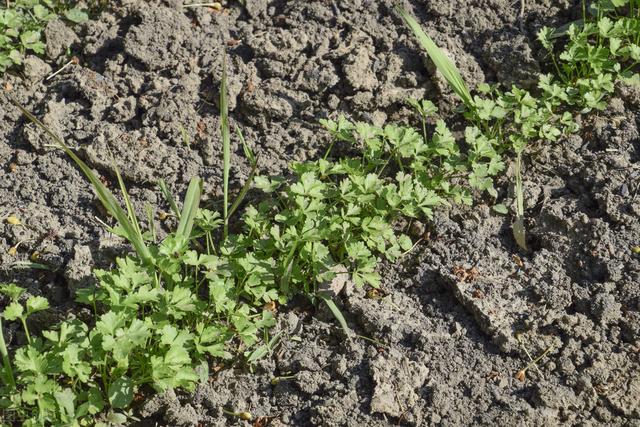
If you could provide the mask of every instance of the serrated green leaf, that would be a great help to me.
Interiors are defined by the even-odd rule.
[[[128,407],[133,400],[134,388],[132,380],[125,376],[122,376],[114,380],[109,387],[107,395],[108,395],[109,402],[113,408],[120,409]]]
[[[16,302],[12,302],[7,306],[3,312],[3,316],[6,320],[11,321],[18,319],[24,315],[24,309],[22,305]]]
[[[47,299],[43,297],[39,296],[33,296],[28,298],[26,302],[27,314],[28,315],[41,311],[45,310],[49,308],[49,303]]]

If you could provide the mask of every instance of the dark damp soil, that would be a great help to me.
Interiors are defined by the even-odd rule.
[[[375,297],[359,289],[339,301],[350,324],[364,339],[345,340],[330,313],[297,308],[282,311],[277,328],[286,336],[272,358],[263,360],[252,373],[239,368],[220,370],[192,394],[169,393],[151,398],[137,409],[142,425],[253,425],[224,415],[222,407],[251,412],[264,425],[380,426],[395,425],[585,425],[639,426],[640,420],[640,258],[630,248],[640,245],[640,93],[620,86],[608,111],[583,118],[583,131],[554,145],[537,146],[526,160],[524,188],[530,252],[519,251],[510,234],[511,217],[496,214],[482,200],[473,208],[441,210],[427,227],[429,238],[397,265],[383,265],[383,287]],[[163,177],[176,194],[182,194],[191,175],[204,176],[207,198],[220,196],[222,168],[216,101],[223,50],[229,52],[231,115],[259,156],[262,174],[282,174],[290,161],[315,158],[330,142],[317,120],[342,114],[377,123],[414,120],[404,101],[407,97],[429,98],[450,120],[455,101],[393,11],[392,2],[368,0],[317,1],[247,0],[246,8],[233,1],[219,13],[206,8],[183,9],[179,0],[116,0],[97,19],[72,30],[55,21],[47,29],[47,59],[28,58],[23,74],[3,77],[14,87],[12,93],[72,145],[107,182],[113,183],[109,151],[113,153],[139,208],[146,202],[168,210],[154,182]],[[23,119],[5,98],[0,96],[0,218],[13,212],[29,227],[0,226],[0,279],[14,281],[49,299],[54,306],[47,323],[74,310],[72,291],[89,283],[93,266],[108,266],[125,247],[122,241],[106,233],[96,217],[105,217],[85,180],[69,161]],[[470,86],[482,81],[530,84],[546,66],[534,35],[542,25],[558,26],[577,17],[576,3],[558,0],[520,1],[503,0],[404,1],[436,41],[453,56]],[[234,140],[232,180],[237,189],[247,177],[250,168]],[[27,260],[35,250],[51,270],[24,270],[15,262]],[[520,381],[513,376],[529,362],[525,349],[534,357],[549,349],[548,355]],[[81,60],[48,81],[46,77],[66,62],[67,47]],[[514,201],[509,173],[500,184],[500,197],[508,205]],[[22,337],[10,325],[4,334],[13,345]],[[16,256],[6,251],[19,244]],[[273,377],[291,377],[272,383]]]

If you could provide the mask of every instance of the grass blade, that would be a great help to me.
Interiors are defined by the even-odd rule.
[[[229,183],[230,161],[230,132],[228,110],[227,77],[226,52],[223,56],[223,68],[221,80],[220,95],[220,100],[221,128],[223,147],[223,213],[224,223],[223,234],[225,239],[228,237],[228,228],[229,216],[228,209]]]
[[[326,304],[332,312],[340,324],[347,337],[351,337],[351,329],[349,328],[343,315],[333,300],[327,296],[322,294],[317,294]]]
[[[285,260],[284,265],[284,270],[282,276],[280,280],[280,289],[282,293],[287,294],[289,293],[289,285],[293,268],[293,264],[295,253],[299,245],[299,241],[295,241],[288,254]]]
[[[171,209],[178,219],[180,219],[180,211],[170,191],[169,191],[165,181],[161,178],[158,182],[160,188]]]
[[[189,239],[197,211],[199,207],[203,184],[201,178],[192,178],[187,191],[183,205],[183,209],[180,218],[181,218],[176,232],[177,236],[181,236],[187,239]]]
[[[137,235],[143,240],[141,229],[134,208],[123,180],[118,167],[113,157],[110,152],[112,166],[115,172],[121,192],[123,196],[128,217]]]
[[[472,107],[473,101],[469,90],[455,65],[423,30],[413,16],[397,5],[396,9],[407,25],[412,31],[439,71],[444,77],[452,89],[467,107]]]
[[[135,227],[131,222],[127,214],[118,203],[114,195],[100,180],[93,172],[66,144],[62,139],[55,134],[43,123],[31,113],[27,110],[16,100],[11,95],[7,94],[10,99],[22,113],[27,118],[41,129],[72,159],[85,175],[92,185],[96,194],[103,205],[108,212],[115,217],[130,242],[141,259],[146,264],[153,264],[153,259],[149,250],[141,236]]]
[[[245,156],[246,156],[252,166],[256,164],[257,162],[255,155],[247,143],[244,137],[240,128],[236,125],[235,127],[236,133],[238,136],[241,142]]]
[[[228,213],[230,217],[236,210],[245,197],[252,184],[256,174],[257,168],[257,164],[254,164],[248,178],[234,202],[230,208]]]
[[[245,155],[249,161],[252,166],[250,174],[247,180],[243,186],[240,192],[229,210],[228,215],[232,216],[235,211],[238,207],[246,195],[254,180],[257,168],[257,160],[254,154],[248,145],[247,145],[243,135],[240,129],[236,125],[236,132],[239,137],[242,144]]]
[[[155,243],[157,240],[156,226],[155,224],[153,207],[148,202],[146,203],[145,204],[145,209],[147,214],[147,218],[149,230],[151,233],[153,243]]]
[[[15,390],[16,385],[11,363],[5,341],[3,333],[1,315],[0,317],[0,353],[2,360],[3,382],[11,387],[12,390]]]

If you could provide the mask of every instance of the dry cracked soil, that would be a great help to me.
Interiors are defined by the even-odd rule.
[[[551,145],[535,147],[526,159],[525,190],[529,251],[520,251],[511,237],[511,217],[495,214],[488,201],[478,200],[476,207],[441,209],[421,233],[429,237],[398,265],[383,264],[383,286],[375,295],[358,289],[338,301],[350,324],[364,339],[346,340],[330,313],[290,307],[281,312],[277,328],[286,337],[274,355],[260,362],[253,373],[240,369],[222,369],[192,394],[173,392],[153,397],[136,408],[141,425],[193,426],[242,425],[298,426],[479,425],[591,425],[640,426],[640,257],[630,249],[640,244],[640,92],[620,86],[607,111],[583,117],[581,133]],[[340,114],[377,123],[415,120],[404,101],[410,96],[436,101],[445,119],[456,102],[386,0],[246,0],[246,6],[230,0],[220,12],[204,7],[185,10],[179,0],[117,0],[94,20],[73,28],[55,20],[46,28],[46,58],[28,57],[23,72],[4,76],[14,95],[68,141],[107,183],[114,184],[109,152],[114,155],[138,208],[147,203],[167,209],[155,183],[163,177],[175,194],[183,194],[190,176],[204,176],[207,199],[221,193],[221,149],[216,101],[223,51],[229,56],[231,115],[259,156],[262,174],[285,174],[289,162],[317,157],[330,141],[317,121]],[[91,281],[91,268],[108,266],[127,247],[106,232],[98,220],[105,215],[79,171],[35,129],[26,123],[8,100],[0,96],[0,217],[16,213],[29,227],[0,226],[0,281],[14,281],[49,299],[54,308],[41,323],[61,318],[74,310],[71,294]],[[404,0],[431,36],[454,58],[470,86],[483,81],[530,85],[548,65],[534,35],[541,26],[559,26],[579,16],[578,2],[563,0],[516,1],[505,0]],[[250,170],[237,139],[233,141],[232,185],[241,186]],[[510,205],[513,201],[512,178],[508,173],[499,184],[499,199]],[[50,270],[25,270],[20,265],[35,251]],[[221,408],[251,411],[260,424],[229,417]],[[68,61],[68,51],[81,60],[49,80],[45,78]],[[515,374],[544,351],[548,354],[518,380]],[[4,331],[12,345],[21,342],[16,328]],[[17,255],[7,252],[18,244]]]

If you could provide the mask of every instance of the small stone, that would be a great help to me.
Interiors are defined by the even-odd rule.
[[[41,59],[35,56],[29,56],[25,58],[23,63],[24,71],[25,76],[31,80],[35,81],[43,79],[50,74],[52,70],[51,66],[50,66]]]
[[[347,81],[353,89],[357,90],[370,91],[377,87],[378,81],[376,76],[372,69],[372,65],[369,51],[364,47],[359,47],[354,54],[346,58],[343,66],[343,70]]]
[[[318,285],[318,292],[332,298],[336,297],[345,287],[354,286],[351,282],[349,273],[347,269],[343,265],[339,264],[330,269],[334,274],[335,272],[335,276],[332,280],[324,281]]]
[[[327,102],[327,104],[332,110],[336,110],[339,106],[340,104],[340,100],[336,95],[332,94],[328,96]]]
[[[629,194],[629,190],[627,184],[623,184],[620,188],[619,192],[620,196],[625,197],[627,197]]]
[[[406,408],[411,408],[419,401],[420,397],[416,390],[422,387],[429,374],[429,369],[422,364],[407,358],[396,350],[392,350],[387,355],[377,357],[371,364],[371,373],[375,386],[371,402],[371,412],[385,414],[393,417],[410,416],[406,412]]]
[[[80,40],[74,31],[69,27],[60,19],[54,19],[47,24],[44,33],[46,41],[46,53],[49,58],[53,60],[56,60],[67,52],[67,50],[72,44],[81,42]]]

